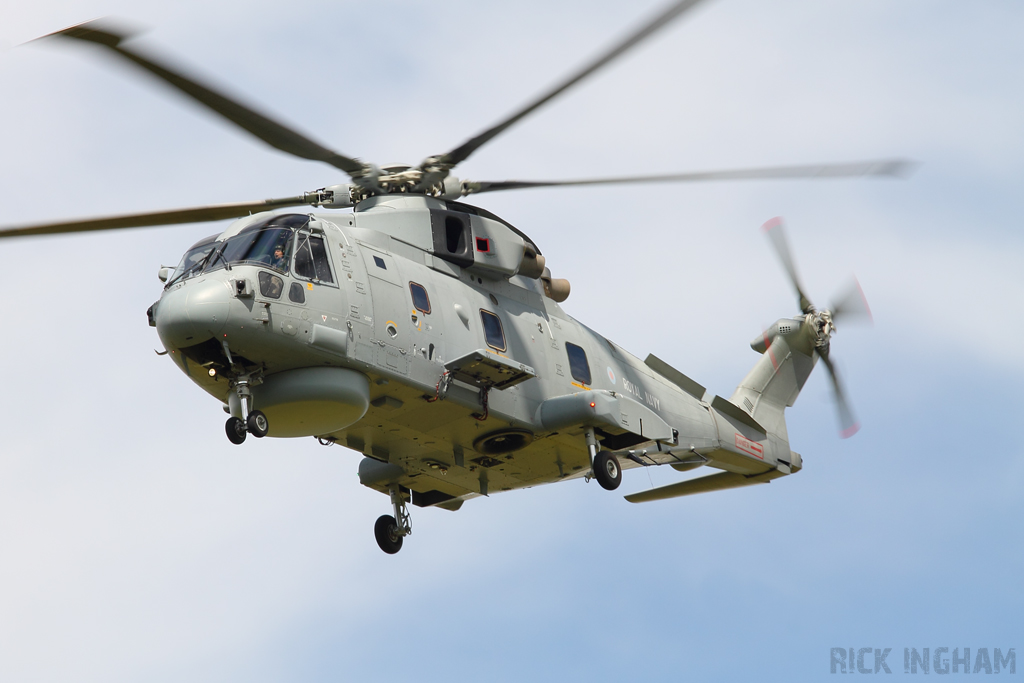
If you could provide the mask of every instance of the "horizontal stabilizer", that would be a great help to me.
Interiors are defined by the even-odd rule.
[[[686,392],[701,401],[706,393],[706,388],[699,384],[654,355],[650,353],[644,363],[653,370],[678,386]]]
[[[768,482],[773,479],[786,475],[782,472],[773,470],[766,473],[748,476],[732,472],[722,472],[717,474],[700,477],[625,496],[626,501],[636,503],[667,499],[700,493],[735,488]]]
[[[712,401],[711,407],[719,412],[736,420],[743,424],[752,428],[763,434],[767,434],[766,429],[749,414],[739,407],[731,402],[719,396],[715,396]]]

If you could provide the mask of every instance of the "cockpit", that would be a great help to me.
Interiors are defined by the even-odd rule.
[[[304,279],[322,283],[334,283],[324,238],[315,232],[307,229],[311,216],[299,214],[285,214],[272,216],[244,228],[236,235],[219,242],[216,235],[200,240],[188,250],[167,281],[166,288],[197,275],[242,264],[261,266],[286,275],[290,273]]]

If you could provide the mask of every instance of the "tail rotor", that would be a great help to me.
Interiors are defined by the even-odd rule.
[[[798,298],[798,304],[804,316],[804,322],[813,334],[814,351],[828,371],[833,388],[840,425],[840,436],[847,439],[859,430],[860,425],[854,414],[830,354],[830,340],[836,329],[836,321],[851,322],[862,320],[872,321],[871,312],[862,290],[856,279],[836,298],[830,309],[817,310],[804,292],[782,224],[782,219],[777,217],[766,222],[761,228],[768,237],[794,288]]]

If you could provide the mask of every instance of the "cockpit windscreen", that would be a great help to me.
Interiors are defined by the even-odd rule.
[[[198,271],[209,254],[217,245],[216,240],[216,234],[200,241],[188,250],[182,258],[180,262],[171,275],[167,280],[167,287],[180,279]]]
[[[219,252],[211,259],[207,270],[221,267],[225,264],[247,263],[263,265],[282,272],[288,272],[293,233],[291,228],[268,228],[244,232],[227,240]]]

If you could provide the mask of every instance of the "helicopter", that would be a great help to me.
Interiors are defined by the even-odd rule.
[[[699,0],[685,0],[670,5],[563,81],[462,145],[416,164],[375,165],[341,154],[205,84],[162,59],[125,44],[131,35],[105,19],[76,25],[43,38],[89,42],[128,61],[271,146],[300,158],[327,163],[351,180],[290,197],[3,229],[4,238],[235,219],[227,228],[190,246],[176,268],[162,268],[163,293],[146,313],[170,360],[193,382],[224,405],[226,438],[239,446],[249,437],[311,437],[361,453],[360,482],[390,497],[392,512],[377,519],[374,538],[385,553],[397,553],[412,530],[409,505],[456,510],[472,498],[569,479],[595,479],[602,488],[615,491],[627,469],[667,465],[682,473],[706,466],[716,473],[626,496],[634,503],[765,483],[802,469],[802,457],[790,449],[783,410],[792,406],[818,360],[827,367],[837,399],[843,436],[852,435],[858,428],[829,353],[836,322],[871,316],[861,290],[855,286],[828,309],[817,309],[805,294],[779,219],[763,226],[798,296],[800,316],[777,320],[750,344],[761,356],[728,400],[715,395],[656,356],[639,359],[562,311],[571,289],[568,281],[554,277],[536,241],[507,221],[462,199],[472,194],[556,186],[773,178],[900,176],[908,166],[902,160],[559,181],[475,181],[458,179],[450,172],[483,145],[696,6]],[[295,206],[345,211],[330,213],[287,212]]]

